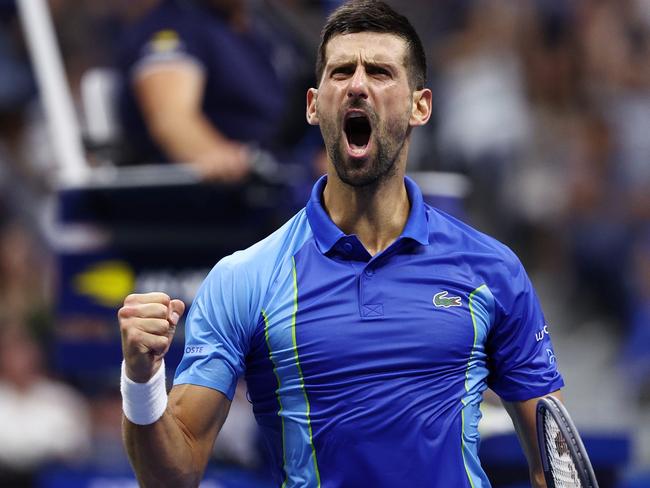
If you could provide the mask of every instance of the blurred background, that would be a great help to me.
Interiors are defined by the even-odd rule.
[[[0,487],[137,487],[121,445],[119,379],[121,354],[115,313],[127,293],[160,290],[188,301],[216,260],[265,236],[305,204],[312,181],[324,171],[321,135],[304,121],[305,89],[315,84],[313,70],[319,31],[327,14],[341,2],[309,0],[112,0],[0,0],[0,483]],[[566,384],[565,399],[591,455],[602,487],[637,488],[650,486],[650,0],[408,0],[392,3],[414,23],[426,47],[435,108],[431,123],[414,134],[409,166],[430,202],[505,242],[521,257],[541,298]],[[242,383],[202,487],[266,487],[265,464]],[[527,471],[509,419],[489,393],[485,401],[481,458],[496,487],[525,487]],[[169,353],[170,371],[179,360],[183,346],[182,332]]]

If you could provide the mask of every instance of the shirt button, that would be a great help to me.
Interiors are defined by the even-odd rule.
[[[369,277],[373,276],[375,272],[374,271],[373,269],[367,268],[366,270],[365,268],[364,274]]]
[[[347,242],[344,244],[343,245],[343,250],[348,253],[352,251],[353,247],[351,243]]]

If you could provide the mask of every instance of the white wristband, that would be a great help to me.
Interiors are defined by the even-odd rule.
[[[133,381],[127,377],[125,369],[125,363],[123,360],[121,370],[120,388],[122,396],[122,406],[124,414],[128,420],[135,424],[142,425],[149,425],[161,418],[165,411],[168,399],[167,395],[165,377],[165,365],[163,361],[159,369],[147,383],[138,383]]]

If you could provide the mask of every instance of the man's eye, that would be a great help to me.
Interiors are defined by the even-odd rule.
[[[390,71],[384,68],[380,67],[374,67],[372,66],[367,68],[367,73],[372,76],[387,77],[391,75]]]
[[[343,67],[339,68],[335,68],[331,73],[332,77],[337,78],[344,78],[353,74],[353,70],[349,68]]]

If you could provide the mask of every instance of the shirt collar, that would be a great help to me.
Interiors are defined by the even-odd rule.
[[[307,217],[319,249],[324,254],[330,251],[341,238],[346,237],[345,233],[339,229],[329,217],[322,204],[322,195],[328,178],[324,174],[313,186],[310,199],[306,206]],[[405,177],[405,185],[411,206],[407,222],[400,238],[410,238],[424,245],[429,245],[428,221],[422,194],[416,183],[410,177]]]

